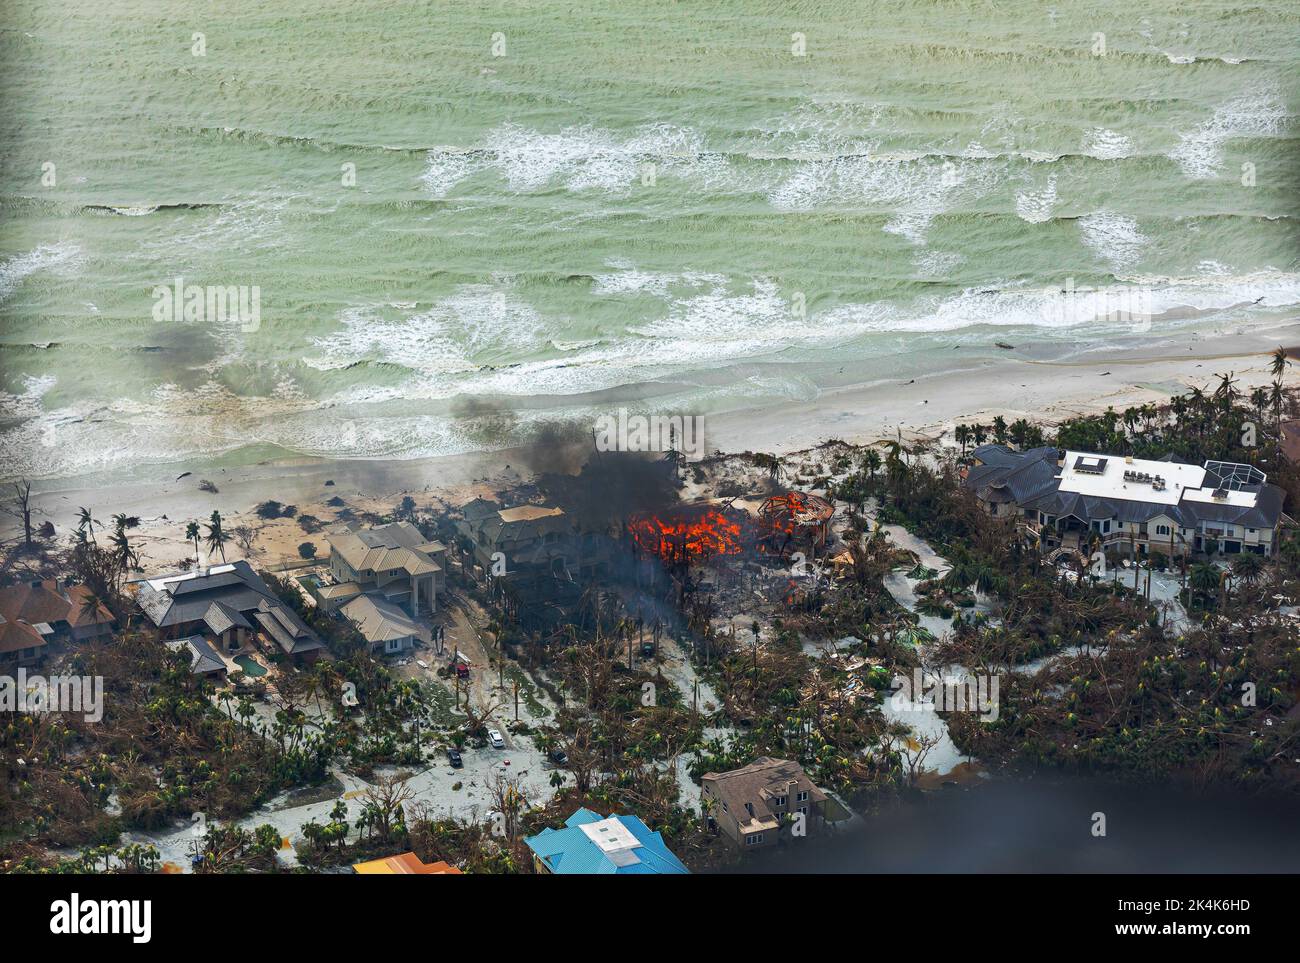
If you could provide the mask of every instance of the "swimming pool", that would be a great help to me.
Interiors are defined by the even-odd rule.
[[[236,657],[233,661],[242,668],[247,675],[251,677],[259,677],[265,675],[268,670],[248,655],[241,655]]]

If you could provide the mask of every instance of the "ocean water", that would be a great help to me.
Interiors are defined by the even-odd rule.
[[[811,398],[836,385],[881,383],[998,352],[998,340],[1062,351],[1220,327],[1279,324],[1300,305],[1296,105],[1300,102],[1300,3],[972,0],[961,2],[494,2],[98,0],[95,4],[10,0],[0,8],[0,476],[58,477],[280,452],[338,457],[410,458],[510,444],[551,418],[589,417],[616,404],[697,414]],[[158,317],[156,288],[186,285],[240,287],[258,294],[258,323],[214,311]],[[1114,317],[1116,299],[1151,318]]]

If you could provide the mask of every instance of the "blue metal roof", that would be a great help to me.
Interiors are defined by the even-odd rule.
[[[688,870],[666,846],[660,833],[653,831],[637,816],[613,816],[640,844],[630,851],[636,858],[635,862],[614,861],[580,828],[584,825],[600,822],[605,818],[588,809],[579,808],[566,821],[564,830],[545,829],[537,835],[525,839],[526,844],[553,874],[689,874]]]

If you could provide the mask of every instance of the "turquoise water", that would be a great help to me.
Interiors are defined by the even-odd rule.
[[[267,674],[267,669],[255,660],[245,654],[235,657],[233,661],[243,669],[246,675],[250,677],[260,677]]]
[[[1294,316],[1299,297],[1295,123],[1300,4],[1101,2],[570,4],[345,2],[104,2],[88,5],[15,0],[0,11],[0,439],[6,456],[0,475],[59,476],[268,450],[341,457],[414,457],[492,447],[525,438],[541,418],[589,416],[619,402],[698,413],[813,397],[830,386],[917,374],[1005,340],[1073,348],[1234,324],[1263,325]],[[257,288],[259,324],[215,316],[157,320],[155,288],[184,283]],[[1141,291],[1151,327],[1101,317],[1106,301],[1060,294],[1070,285]]]

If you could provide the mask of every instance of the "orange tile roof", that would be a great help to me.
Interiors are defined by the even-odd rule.
[[[86,586],[64,587],[56,580],[48,579],[38,582],[23,582],[0,589],[0,614],[10,621],[23,620],[31,624],[66,621],[73,626],[112,622],[112,614],[101,604],[95,613],[83,612],[84,601],[90,593]]]
[[[46,643],[43,637],[29,624],[24,621],[0,619],[0,653],[14,652],[33,647],[44,647]]]
[[[460,870],[443,861],[425,864],[412,852],[402,854],[356,864],[353,867],[355,873],[374,875],[405,875],[414,874],[425,875],[432,874],[463,875]]]

